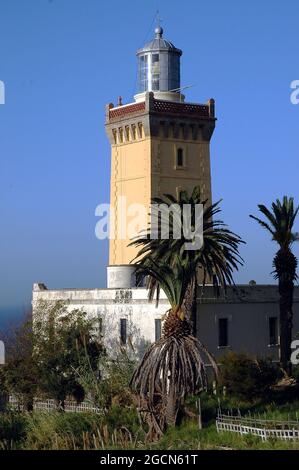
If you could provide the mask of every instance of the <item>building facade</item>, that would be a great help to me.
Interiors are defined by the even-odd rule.
[[[199,286],[197,302],[197,336],[218,359],[227,351],[243,352],[253,356],[268,357],[278,361],[279,355],[279,298],[277,286],[268,285],[241,285],[228,288],[227,296],[216,298],[212,286],[207,286],[203,291]],[[167,299],[162,294],[158,305],[154,302],[149,302],[146,289],[142,288],[114,289],[73,289],[49,290],[44,284],[35,284],[33,290],[33,309],[38,308],[39,302],[55,303],[59,300],[65,302],[67,308],[70,312],[75,309],[83,309],[90,317],[98,320],[98,324],[107,347],[112,354],[119,351],[120,346],[131,345],[140,357],[147,346],[160,337],[163,320],[165,314],[169,307]],[[294,297],[294,325],[293,332],[294,338],[299,331],[299,287],[296,287]]]

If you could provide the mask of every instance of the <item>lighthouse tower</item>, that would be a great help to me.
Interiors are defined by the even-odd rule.
[[[138,88],[133,103],[123,104],[120,99],[117,107],[110,103],[106,108],[106,130],[111,146],[111,177],[110,202],[111,206],[110,223],[113,228],[113,235],[110,239],[109,250],[108,287],[125,288],[134,286],[133,266],[129,264],[137,254],[136,248],[128,246],[130,242],[130,231],[126,231],[135,215],[134,208],[142,205],[148,214],[151,199],[166,193],[177,195],[181,189],[192,191],[197,184],[201,187],[203,198],[211,199],[210,141],[215,125],[214,100],[210,99],[206,104],[202,104],[186,102],[181,90],[180,73],[180,59],[183,52],[163,37],[163,29],[157,26],[153,40],[137,51],[138,69]]]

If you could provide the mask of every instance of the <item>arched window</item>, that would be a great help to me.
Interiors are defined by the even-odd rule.
[[[177,161],[176,163],[178,167],[183,167],[184,165],[184,153],[182,148],[178,148],[177,151]]]

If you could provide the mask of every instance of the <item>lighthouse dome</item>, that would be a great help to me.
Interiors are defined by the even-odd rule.
[[[182,54],[181,50],[175,47],[173,43],[163,38],[163,28],[159,26],[155,29],[155,37],[143,47],[137,51],[138,65],[138,82],[137,93],[140,94],[149,91],[153,91],[157,96],[161,92],[169,96],[174,92],[174,96],[169,99],[173,100],[177,96],[180,85],[180,58]]]

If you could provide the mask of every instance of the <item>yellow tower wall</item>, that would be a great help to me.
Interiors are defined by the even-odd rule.
[[[109,265],[129,264],[136,255],[136,248],[128,246],[131,241],[127,233],[125,239],[120,239],[120,224],[123,219],[124,211],[124,207],[119,204],[119,197],[125,197],[126,210],[136,204],[141,204],[145,207],[149,207],[151,196],[151,161],[150,157],[151,153],[151,139],[144,137],[139,141],[122,145],[116,145],[112,147],[111,160],[111,177],[110,204],[114,211],[114,238],[110,239],[109,250]],[[126,215],[126,228],[128,228],[128,224],[134,219],[134,214],[131,216]]]
[[[212,201],[210,159],[209,143],[215,126],[214,109],[214,101],[210,100],[207,105],[200,105],[188,103],[173,103],[154,99],[153,93],[147,93],[144,101],[114,108],[112,104],[107,106],[106,123],[106,130],[111,143],[111,224],[112,230],[109,247],[109,265],[125,265],[131,263],[137,254],[137,248],[128,246],[131,240],[129,234],[120,232],[120,226],[124,227],[126,233],[135,215],[134,210],[134,205],[139,204],[144,207],[145,215],[143,226],[135,227],[135,232],[147,228],[149,208],[152,198],[167,193],[178,195],[179,190],[183,189],[191,192],[197,184],[201,187],[203,198]],[[183,149],[184,159],[183,166],[177,167],[176,155],[179,148]],[[131,215],[126,211],[132,210]],[[119,204],[121,200],[125,205]]]

